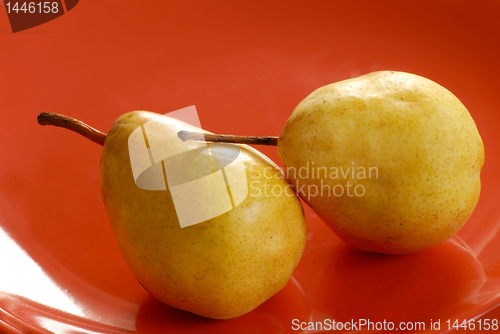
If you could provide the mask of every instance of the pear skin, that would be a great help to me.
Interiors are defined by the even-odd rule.
[[[164,124],[158,136],[164,136],[167,147],[175,149],[176,145],[192,145],[193,151],[186,156],[186,170],[189,175],[191,166],[201,162],[204,153],[195,151],[199,143],[182,141],[176,136],[179,130],[201,131],[200,129],[168,117],[145,111],[136,111],[122,115],[116,120],[106,138],[102,155],[100,169],[101,191],[107,213],[121,253],[137,280],[157,299],[171,306],[209,318],[226,319],[237,317],[254,309],[282,289],[288,281],[302,255],[306,240],[306,224],[300,201],[290,189],[279,169],[271,160],[247,145],[238,145],[246,169],[248,196],[233,209],[223,214],[194,225],[181,228],[169,188],[163,191],[143,190],[136,185],[132,172],[127,140],[132,132],[147,121],[156,120]],[[208,182],[200,191],[211,191]],[[189,177],[195,179],[200,176],[194,172]],[[235,147],[229,143],[218,147],[224,152],[224,145]],[[278,195],[279,187],[284,191]]]
[[[341,239],[359,249],[382,253],[399,254],[415,252],[437,245],[457,233],[470,217],[478,201],[481,187],[480,172],[484,162],[484,146],[477,128],[469,112],[456,96],[440,85],[424,77],[402,72],[380,71],[321,87],[300,102],[285,125],[278,142],[278,154],[285,166],[285,173],[306,203],[324,220]]]

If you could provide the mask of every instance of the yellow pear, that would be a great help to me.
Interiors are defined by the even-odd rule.
[[[236,317],[251,311],[283,288],[300,260],[306,242],[306,225],[300,201],[290,190],[287,182],[279,173],[278,167],[264,155],[246,145],[210,144],[207,148],[194,141],[182,142],[177,136],[179,130],[201,131],[200,129],[169,117],[143,111],[135,111],[118,117],[105,139],[100,168],[101,189],[105,207],[121,253],[136,278],[155,298],[171,306],[210,318],[225,319]],[[162,140],[162,150],[175,153],[171,160],[160,162],[151,149],[143,150],[154,140]],[[156,125],[146,131],[149,143],[132,145],[131,138],[142,135],[141,129],[152,122]],[[229,166],[237,157],[245,177],[235,180]],[[152,167],[131,162],[131,158],[145,154],[150,150]],[[212,179],[201,170],[212,167]],[[192,180],[198,182],[195,188],[184,187]],[[220,181],[222,176],[233,183],[221,185]],[[156,178],[158,174],[165,183],[159,186]],[[200,201],[199,194],[209,194],[207,198]],[[232,190],[232,202],[227,197]],[[193,208],[193,201],[200,204]],[[209,218],[198,223],[203,217]],[[223,168],[226,174],[219,173]],[[182,221],[187,225],[181,228]]]
[[[298,193],[341,239],[357,248],[370,251],[395,254],[415,252],[439,244],[452,236],[465,224],[477,204],[480,192],[480,173],[484,160],[484,146],[475,124],[466,108],[451,92],[431,80],[416,75],[400,72],[380,71],[321,87],[309,95],[296,107],[279,137],[278,154],[285,167],[285,173]]]

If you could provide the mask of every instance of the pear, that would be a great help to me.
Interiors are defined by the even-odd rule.
[[[204,134],[204,139],[209,141],[252,144],[277,145],[279,157],[284,165],[284,173],[297,193],[332,229],[346,243],[363,250],[392,254],[402,254],[420,251],[443,242],[457,233],[470,217],[478,202],[481,188],[480,174],[484,161],[484,145],[474,121],[465,106],[449,90],[426,78],[409,73],[390,71],[380,71],[325,86],[316,90],[299,103],[286,123],[279,137],[256,137]],[[178,135],[184,140],[196,139],[200,134],[182,130]]]
[[[123,115],[116,120],[106,135],[76,120],[57,114],[41,113],[39,123],[69,128],[100,144],[104,144],[100,167],[101,191],[106,211],[120,251],[131,271],[143,287],[157,299],[173,307],[213,319],[227,319],[237,317],[254,309],[281,290],[287,283],[302,256],[306,240],[306,223],[301,204],[277,166],[267,157],[247,145],[184,143],[176,136],[180,129],[203,131],[198,128],[173,118],[145,111],[135,111]],[[171,157],[158,162],[158,149]],[[130,159],[145,153],[146,159],[138,162]],[[162,143],[153,152],[154,141]],[[147,139],[142,142],[133,140],[138,137]],[[197,187],[188,187],[195,182]]]
[[[440,85],[423,77],[403,72],[381,71],[327,85],[316,90],[299,103],[286,123],[278,141],[278,154],[285,167],[285,173],[300,196],[328,225],[344,241],[359,249],[382,253],[397,254],[416,252],[436,245],[450,238],[466,223],[476,206],[480,193],[480,172],[484,162],[484,146],[476,126],[468,111],[456,96]]]

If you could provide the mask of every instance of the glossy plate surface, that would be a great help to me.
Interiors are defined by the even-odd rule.
[[[11,33],[3,5],[0,10],[0,332],[15,333],[274,333],[305,332],[292,323],[332,319],[343,322],[365,319],[375,322],[426,322],[426,332],[445,332],[448,320],[476,318],[500,304],[500,103],[499,94],[500,60],[500,1],[197,1],[81,1],[70,13],[45,24],[17,34]],[[305,253],[290,282],[282,291],[255,310],[238,318],[225,321],[210,320],[165,306],[153,299],[136,281],[120,256],[100,196],[98,169],[101,147],[67,130],[37,126],[36,115],[43,110],[74,116],[106,132],[118,116],[132,110],[149,110],[163,114],[190,105],[196,105],[203,127],[216,133],[277,135],[295,106],[314,89],[330,83],[377,70],[401,70],[431,78],[456,94],[470,110],[483,138],[486,152],[480,201],[472,217],[456,237],[427,251],[403,256],[388,256],[357,251],[343,244],[306,205],[308,239]],[[276,148],[258,148],[278,163]],[[441,330],[430,331],[430,320],[441,321]],[[498,308],[482,318],[500,318]]]

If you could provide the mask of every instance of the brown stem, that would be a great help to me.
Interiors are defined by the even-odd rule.
[[[233,143],[244,144],[263,145],[276,146],[278,142],[278,137],[272,137],[268,136],[262,137],[238,136],[232,135],[207,134],[182,130],[178,132],[178,137],[183,141],[192,140],[199,141],[203,141]]]
[[[106,138],[107,134],[95,129],[79,120],[66,116],[60,114],[43,112],[38,115],[37,120],[40,125],[51,125],[68,129],[78,133],[83,136],[96,143],[103,146]]]

